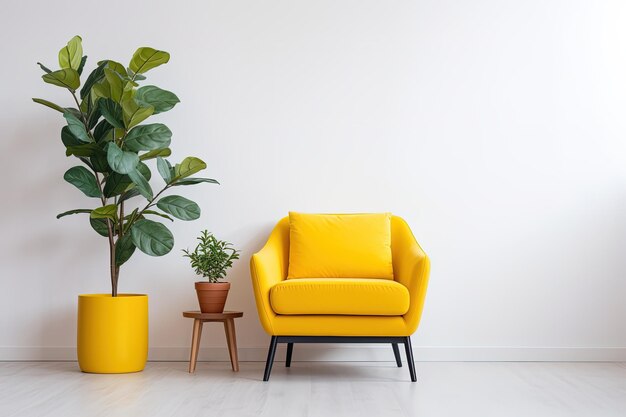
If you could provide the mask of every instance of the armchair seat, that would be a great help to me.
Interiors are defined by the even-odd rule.
[[[270,289],[270,304],[275,313],[281,315],[343,315],[366,316],[402,316],[408,311],[410,304],[409,290],[403,285],[395,281],[386,279],[328,278],[300,278],[286,280],[279,282]]]

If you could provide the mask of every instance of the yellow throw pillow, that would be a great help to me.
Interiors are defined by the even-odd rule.
[[[290,246],[288,278],[366,278],[393,279],[391,243],[391,213],[367,214],[308,214],[289,212],[290,230]]]

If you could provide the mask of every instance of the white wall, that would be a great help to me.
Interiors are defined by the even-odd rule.
[[[85,205],[86,199],[61,177],[75,162],[64,157],[59,135],[63,120],[57,114],[29,101],[34,96],[70,105],[69,97],[60,89],[42,83],[36,61],[56,66],[56,52],[72,35],[82,34],[90,68],[102,57],[128,61],[136,47],[149,45],[172,52],[170,64],[150,72],[148,81],[178,93],[183,103],[161,117],[174,131],[174,159],[196,154],[208,162],[207,174],[223,184],[184,190],[204,209],[201,221],[175,223],[176,250],[157,260],[138,253],[122,271],[121,291],[150,294],[152,358],[186,358],[191,323],[181,318],[181,310],[195,308],[194,275],[179,250],[192,245],[199,229],[207,228],[243,249],[242,259],[233,270],[229,308],[246,311],[238,323],[238,338],[243,357],[261,359],[268,340],[257,320],[247,265],[249,256],[261,246],[274,223],[290,210],[313,212],[391,211],[406,218],[432,260],[431,282],[422,324],[413,338],[418,359],[626,359],[626,255],[626,3],[619,1],[515,0],[331,1],[137,1],[80,2],[62,0],[5,3],[0,19],[2,89],[0,99],[2,206],[1,224],[0,359],[72,358],[77,293],[108,292],[106,242],[92,232],[83,217],[55,220],[56,213]],[[206,357],[225,357],[222,329],[216,326],[205,333]],[[344,350],[318,358],[338,358]]]

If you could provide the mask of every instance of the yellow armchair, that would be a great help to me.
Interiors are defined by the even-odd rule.
[[[287,343],[287,355],[286,366],[290,366],[294,343],[326,343],[330,342],[365,343],[391,343],[397,364],[401,366],[398,344],[404,344],[411,380],[416,381],[410,337],[417,329],[422,313],[428,282],[430,261],[415,239],[407,223],[399,216],[391,216],[391,248],[394,280],[321,278],[315,279],[287,279],[289,264],[290,226],[288,217],[281,219],[271,233],[264,247],[252,256],[250,264],[253,287],[259,318],[264,329],[271,337],[264,377],[264,382],[269,379],[276,349],[278,343]],[[354,290],[355,297],[345,295]],[[290,304],[290,295],[296,302]]]

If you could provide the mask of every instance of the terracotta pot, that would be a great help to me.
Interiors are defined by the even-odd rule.
[[[230,287],[230,283],[226,282],[213,283],[205,282],[196,282],[195,287],[197,294],[201,312],[204,313],[222,313],[223,311]]]

